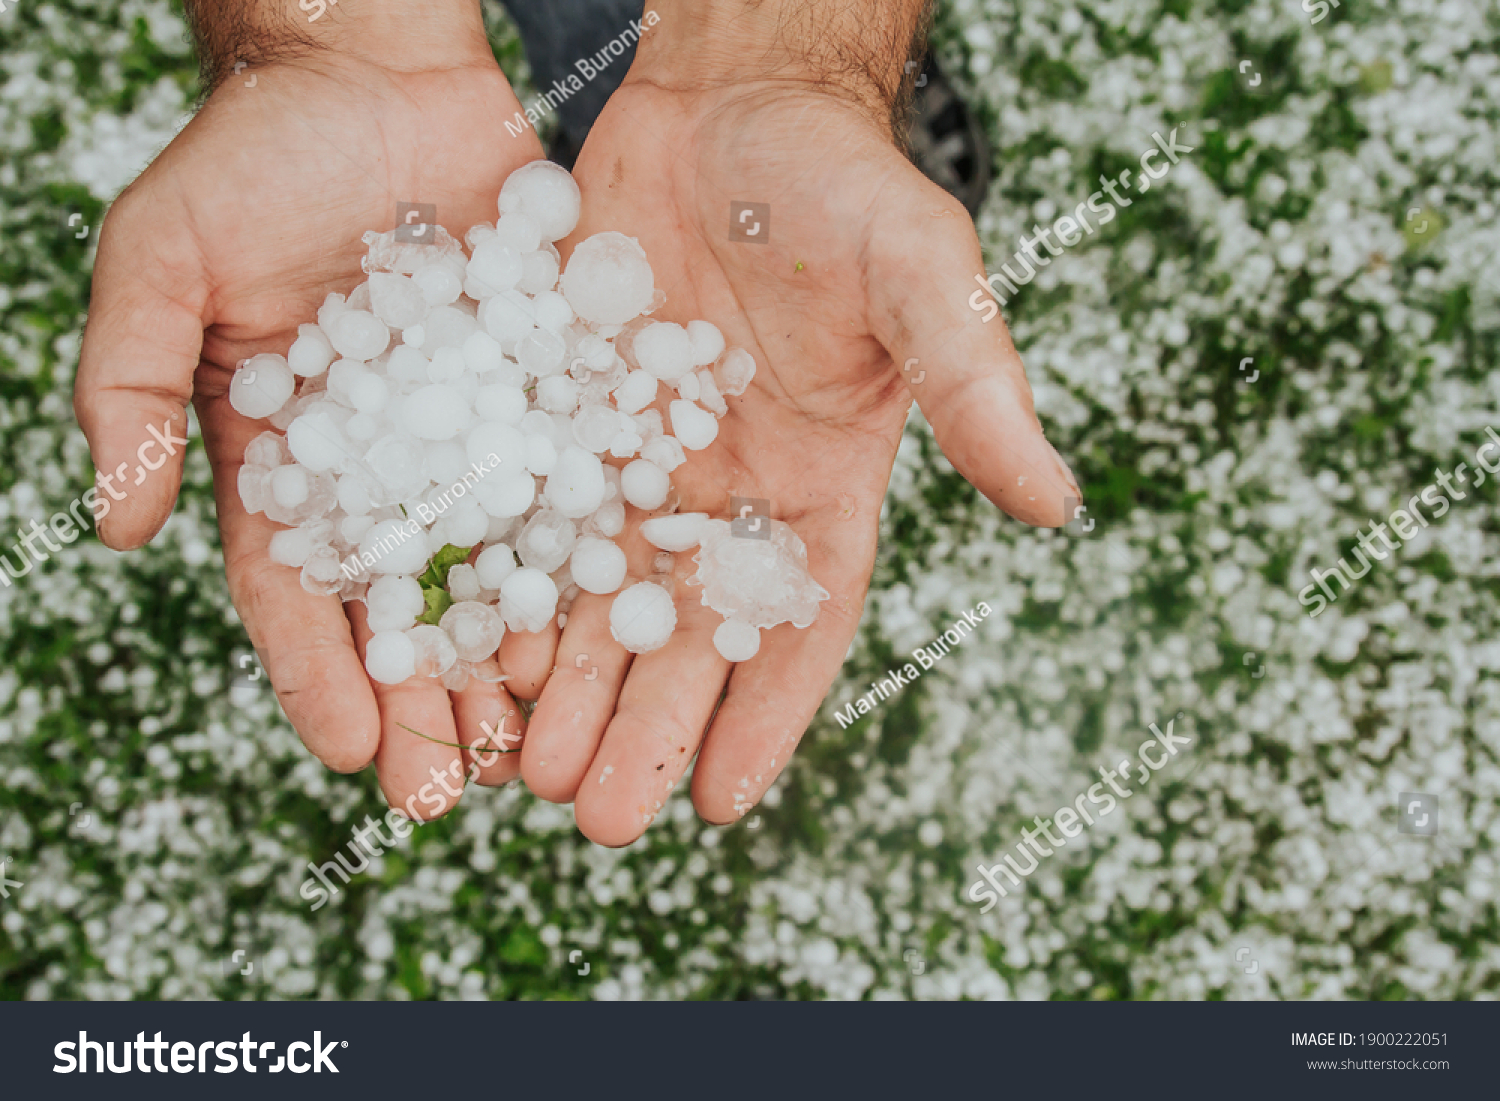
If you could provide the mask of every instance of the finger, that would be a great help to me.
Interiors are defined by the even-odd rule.
[[[183,235],[166,228],[182,221],[152,207],[160,201],[128,191],[109,213],[102,228],[73,404],[101,481],[98,498],[110,500],[108,512],[97,524],[101,540],[115,549],[132,549],[145,543],[161,528],[176,502],[186,444],[159,442],[150,430],[179,441],[186,437],[187,409],[202,342],[204,297],[202,266]]]
[[[453,706],[448,692],[437,679],[414,676],[396,685],[372,684],[380,713],[380,744],[375,759],[378,780],[389,805],[416,821],[430,821],[447,813],[458,805],[465,783],[463,751],[458,745]],[[348,609],[361,656],[373,633],[368,629],[364,604],[352,601]]]
[[[468,781],[484,786],[498,786],[512,781],[519,775],[521,753],[527,734],[527,724],[517,704],[501,683],[483,683],[473,678],[462,691],[450,693],[460,743],[466,747],[463,753],[463,768]]]
[[[299,573],[271,561],[268,550],[273,534],[285,529],[262,516],[247,514],[236,486],[246,444],[263,427],[235,415],[224,399],[200,399],[196,405],[204,430],[231,597],[255,648],[264,656],[266,671],[286,715],[309,750],[328,767],[340,772],[355,772],[371,763],[380,742],[380,714],[339,597],[313,595],[302,588]]]
[[[916,179],[886,195],[877,218],[883,231],[870,237],[866,276],[871,289],[871,329],[897,362],[946,456],[963,475],[1001,509],[1027,523],[1056,527],[1066,522],[1065,499],[1082,499],[1073,473],[1046,439],[1035,415],[1030,385],[1002,317],[977,304],[990,301],[988,290],[981,296],[973,274],[983,271],[982,254],[969,217],[957,201],[927,180]]]
[[[810,573],[827,588],[831,597],[820,604],[817,620],[804,630],[787,623],[761,632],[761,648],[753,658],[735,666],[729,679],[727,695],[714,717],[694,769],[692,796],[700,817],[713,824],[731,823],[753,807],[785,768],[843,664],[858,627],[875,557],[877,533],[874,526],[817,527],[816,519],[803,527]]]
[[[721,695],[729,666],[713,645],[712,636],[723,617],[701,604],[697,589],[685,589],[679,577],[676,598],[678,625],[666,645],[650,653],[636,656],[622,686],[616,712],[583,779],[576,798],[575,818],[581,833],[599,844],[617,848],[637,839],[660,812],[689,765]]]
[[[555,615],[541,632],[506,631],[498,652],[498,659],[503,670],[510,679],[505,683],[511,695],[520,699],[537,700],[552,670],[561,631]]]
[[[521,774],[529,789],[540,798],[561,804],[573,801],[615,710],[616,699],[632,657],[610,634],[608,618],[614,595],[581,594],[574,602],[557,653],[557,667],[550,676],[528,726],[526,743],[521,756]]]

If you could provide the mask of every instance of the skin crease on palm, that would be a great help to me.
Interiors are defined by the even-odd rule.
[[[579,829],[598,844],[627,845],[647,828],[695,758],[692,800],[706,822],[730,823],[755,804],[784,767],[838,672],[857,628],[874,562],[880,508],[911,400],[917,398],[952,464],[1003,510],[1030,524],[1058,525],[1077,484],[1040,432],[1022,367],[1001,321],[985,326],[967,304],[983,258],[967,213],[907,162],[874,112],[827,89],[781,82],[679,90],[640,78],[641,59],[595,125],[574,170],[584,196],[582,219],[561,253],[595,232],[615,229],[640,239],[667,300],[659,320],[710,319],[757,360],[756,380],[720,423],[719,438],[672,474],[682,510],[727,516],[730,496],[766,498],[807,544],[809,572],[831,593],[812,628],[764,630],[756,658],[732,668],[711,644],[721,616],[702,606],[690,552],[674,556],[678,628],[664,649],[632,657],[608,633],[609,596],[579,595],[562,631],[507,635],[499,655],[509,681],[449,694],[433,681],[373,686],[363,671],[364,605],[307,595],[294,571],[270,562],[266,545],[279,526],[240,507],[235,479],[246,443],[267,426],[233,414],[224,395],[233,365],[258,351],[283,351],[329,290],[348,291],[360,280],[361,233],[390,224],[397,200],[433,202],[452,233],[495,217],[494,199],[507,173],[542,154],[533,133],[512,138],[497,123],[520,108],[493,60],[435,74],[394,75],[373,66],[267,66],[252,90],[229,81],[112,210],[101,241],[75,403],[99,469],[110,470],[137,447],[145,431],[195,401],[210,457],[231,592],[289,717],[314,755],[339,772],[373,763],[390,804],[426,819],[457,805],[432,782],[500,784],[520,776],[543,799],[575,803]],[[119,549],[143,544],[171,512],[181,460],[172,477],[157,477],[115,506],[100,536]],[[538,702],[518,754],[473,756],[438,742],[486,746],[480,723],[518,733],[522,715],[505,689]],[[770,244],[729,241],[731,199],[771,203]],[[642,514],[631,508],[623,537],[632,582],[649,575],[655,551],[637,533]],[[413,798],[424,788],[445,801],[438,810]]]

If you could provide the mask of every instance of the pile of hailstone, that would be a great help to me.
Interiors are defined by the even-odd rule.
[[[674,554],[700,547],[693,584],[702,586],[704,603],[726,617],[713,639],[727,661],[745,661],[759,651],[759,630],[787,622],[808,627],[828,593],[807,573],[805,546],[786,523],[771,521],[770,538],[735,538],[727,521],[678,511],[669,473],[715,440],[730,397],[741,396],[755,374],[755,360],[704,320],[681,326],[648,318],[665,301],[639,243],[613,231],[580,242],[563,272],[555,245],[577,225],[581,195],[570,173],[543,160],[513,172],[499,195],[499,222],[470,228],[464,247],[437,225],[427,243],[401,242],[395,233],[366,233],[365,281],[347,297],[331,294],[285,355],[259,354],[239,365],[228,396],[235,411],[274,426],[248,444],[237,484],[247,510],[288,526],[270,541],[272,560],[299,569],[307,591],[366,602],[371,632],[365,667],[374,680],[393,685],[415,675],[440,678],[448,689],[503,678],[495,655],[506,631],[543,631],[554,618],[561,626],[577,593],[617,594],[609,615],[612,634],[629,652],[646,653],[664,646],[676,626],[671,573]],[[640,526],[643,537],[657,549],[651,577],[627,586],[627,556],[614,540],[624,530],[627,504],[654,515]],[[653,406],[667,386],[666,416]]]

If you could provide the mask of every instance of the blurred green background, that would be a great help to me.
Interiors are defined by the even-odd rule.
[[[703,826],[682,790],[643,840],[620,852],[589,845],[561,809],[514,789],[468,791],[459,810],[400,845],[315,914],[296,893],[309,861],[329,861],[365,816],[385,810],[373,774],[331,775],[304,751],[263,684],[230,688],[247,641],[227,598],[205,459],[195,439],[178,511],[148,551],[118,556],[88,535],[0,593],[0,860],[14,885],[0,902],[0,994],[7,998],[1473,998],[1500,990],[1496,923],[1500,723],[1496,495],[1489,482],[1314,620],[1296,602],[1309,570],[1346,554],[1356,531],[1473,454],[1496,415],[1500,291],[1495,274],[1499,9],[1493,4],[1348,2],[1317,23],[1296,2],[951,2],[941,3],[934,48],[992,133],[996,176],[979,223],[992,271],[1032,227],[1072,208],[1174,126],[1194,151],[1113,222],[1060,258],[1006,308],[1050,437],[1075,466],[1095,528],[1088,535],[1031,531],[997,515],[947,466],[918,415],[910,425],[882,521],[882,551],[859,642],[795,762],[753,815],[723,830]],[[31,1],[0,13],[0,535],[64,508],[91,484],[91,465],[69,405],[97,228],[111,198],[173,137],[197,98],[195,67],[176,6],[159,0]],[[1170,719],[1192,747],[986,915],[966,895],[976,871]],[[902,694],[846,730],[831,714],[983,600],[995,610],[980,632]],[[1442,808],[1437,837],[1399,833],[1401,792],[1433,794]],[[498,58],[528,99],[524,58],[496,4],[486,3]]]

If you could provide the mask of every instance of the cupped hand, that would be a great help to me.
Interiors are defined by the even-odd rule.
[[[330,768],[348,773],[374,762],[390,803],[423,820],[452,808],[467,776],[498,784],[516,776],[517,756],[494,753],[479,724],[515,735],[522,716],[501,686],[478,684],[452,695],[431,681],[372,687],[360,659],[367,637],[363,605],[305,592],[296,571],[270,561],[267,544],[281,526],[244,510],[236,487],[246,443],[269,426],[234,413],[225,394],[236,363],[261,351],[283,353],[329,292],[348,293],[361,279],[362,233],[394,226],[397,202],[435,203],[439,221],[455,233],[496,216],[496,198],[506,175],[542,152],[533,132],[513,138],[500,127],[520,106],[480,35],[472,49],[450,49],[451,64],[438,71],[402,72],[325,53],[236,73],[214,92],[202,110],[115,203],[102,229],[74,405],[101,473],[133,460],[153,425],[186,436],[186,402],[196,405],[211,466],[230,591],[286,713],[311,751]],[[128,491],[100,522],[100,539],[117,550],[138,547],[160,530],[175,502],[184,459],[178,455]],[[485,749],[479,762],[454,742]]]
[[[581,831],[603,845],[627,845],[648,827],[696,756],[692,790],[698,813],[709,823],[730,823],[754,805],[787,763],[848,653],[873,569],[881,506],[911,401],[917,399],[949,461],[996,505],[1024,522],[1053,526],[1064,522],[1064,499],[1080,495],[1071,473],[1042,435],[1021,363],[1001,319],[987,325],[969,302],[984,264],[972,223],[960,203],[924,178],[894,147],[886,124],[857,103],[815,86],[781,83],[681,90],[632,78],[614,95],[591,132],[575,170],[584,198],[583,218],[571,241],[611,229],[640,239],[667,300],[658,319],[708,319],[755,356],[759,371],[744,397],[731,398],[716,441],[673,472],[682,510],[727,517],[730,497],[760,498],[807,543],[809,572],[831,593],[811,629],[783,625],[764,632],[757,656],[732,667],[711,642],[721,617],[702,605],[690,553],[675,557],[677,629],[665,648],[634,658],[611,637],[607,616],[613,597],[583,595],[574,602],[522,750],[521,775],[535,792],[554,801],[574,801]],[[625,537],[632,583],[650,574],[655,551],[638,534],[641,512],[630,508]],[[756,244],[731,238],[731,201],[769,204]]]

